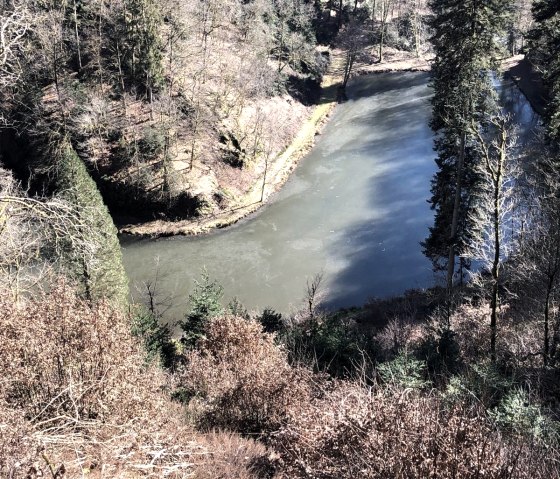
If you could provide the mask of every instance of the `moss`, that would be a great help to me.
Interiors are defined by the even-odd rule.
[[[82,285],[84,295],[91,300],[106,298],[123,306],[127,304],[128,290],[128,282],[122,261],[122,254],[117,236],[117,230],[97,188],[95,183],[90,176],[84,164],[68,141],[62,140],[56,154],[56,186],[61,196],[73,204],[77,209],[81,224],[76,228],[80,241],[75,241],[71,238],[66,238],[67,245],[66,249],[69,268]]]

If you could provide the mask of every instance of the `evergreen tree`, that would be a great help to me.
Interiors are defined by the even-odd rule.
[[[70,271],[81,283],[85,297],[91,300],[107,298],[123,306],[127,303],[128,284],[122,261],[122,255],[116,229],[94,181],[90,176],[85,166],[68,141],[63,140],[59,146],[56,155],[57,187],[62,197],[76,206],[80,215],[81,224],[77,227],[75,236],[67,238],[67,258]]]
[[[223,287],[215,280],[211,280],[206,270],[203,270],[201,281],[195,281],[195,287],[193,293],[189,295],[190,310],[181,326],[183,332],[181,340],[183,344],[190,348],[194,347],[197,341],[204,336],[204,331],[209,319],[219,316],[224,312],[221,302],[223,295]]]
[[[289,0],[273,0],[270,14],[265,16],[265,21],[269,24],[271,39],[271,53],[278,63],[277,69],[280,74],[287,65],[297,71],[307,71],[315,69],[315,60],[314,51],[315,37],[311,21],[312,7],[304,2]]]
[[[469,131],[484,113],[487,98],[493,94],[490,72],[496,70],[500,50],[499,39],[507,25],[507,19],[511,9],[511,0],[432,0],[429,5],[434,13],[430,23],[434,34],[431,39],[436,55],[432,69],[433,111],[431,126],[436,134],[435,146],[438,170],[432,182],[431,207],[436,211],[434,225],[430,230],[430,234],[423,244],[425,254],[432,260],[435,270],[447,270],[447,286],[451,287],[455,270],[455,256],[465,247],[476,232],[468,220],[471,207],[470,193],[476,180],[475,167],[477,156],[473,147],[474,139]]]
[[[163,19],[158,8],[157,3],[152,0],[125,0],[124,5],[124,14],[125,36],[123,46],[124,63],[126,67],[130,82],[144,92],[151,102],[153,90],[159,86],[163,79],[163,69],[162,65],[163,53],[163,46],[161,36],[161,31],[163,24]]]
[[[550,102],[546,112],[546,118],[548,125],[548,132],[551,139],[556,143],[560,141],[560,3],[556,0],[537,0],[533,6],[533,14],[536,25],[529,33],[530,59],[542,71],[544,80],[550,97]]]

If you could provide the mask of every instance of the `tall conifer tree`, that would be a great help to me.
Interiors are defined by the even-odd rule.
[[[151,101],[153,89],[157,87],[162,81],[163,69],[162,65],[163,51],[161,32],[163,25],[163,19],[156,2],[152,0],[125,0],[124,5],[124,20],[126,31],[124,45],[125,63],[132,83],[143,91]]]
[[[533,14],[536,25],[529,33],[530,59],[542,71],[550,99],[546,114],[550,139],[560,143],[560,2],[556,0],[536,0],[533,6]]]
[[[429,201],[435,212],[435,220],[429,236],[423,244],[424,252],[432,261],[436,270],[447,270],[447,286],[451,287],[456,264],[456,256],[465,247],[476,232],[468,219],[471,206],[470,194],[476,182],[475,165],[477,161],[473,135],[469,132],[485,112],[486,98],[494,92],[490,72],[497,69],[500,48],[499,39],[507,24],[507,18],[511,8],[511,0],[431,0],[430,4],[433,14],[431,21],[433,35],[431,39],[436,55],[433,67],[432,86],[434,91],[431,127],[436,134],[435,147],[438,169],[432,181],[432,196]]]
[[[110,299],[123,308],[127,303],[128,282],[122,261],[122,254],[117,236],[117,230],[96,186],[83,163],[67,140],[63,139],[55,152],[56,156],[57,188],[62,198],[74,205],[78,211],[81,224],[76,226],[78,241],[68,237],[66,257],[68,270],[79,282],[82,287],[84,296],[89,300]]]

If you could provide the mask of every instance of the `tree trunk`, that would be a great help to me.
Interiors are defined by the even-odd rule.
[[[379,63],[382,63],[383,61],[383,53],[384,35],[385,27],[384,22],[382,22],[381,27],[380,37],[379,52]]]
[[[97,32],[98,38],[97,57],[99,77],[99,83],[101,94],[103,91],[103,78],[102,55],[103,38],[102,29],[102,14],[101,9],[104,2],[100,2],[100,9],[98,15],[98,25]]]
[[[455,257],[456,253],[455,248],[461,196],[462,190],[462,181],[464,162],[465,151],[466,133],[462,131],[459,155],[457,164],[456,177],[456,188],[454,202],[453,212],[450,236],[450,240],[448,260],[447,279],[447,289],[450,294],[453,286],[453,276],[455,268]]]
[[[74,0],[73,3],[74,27],[75,25],[75,34],[77,49],[78,62],[79,70],[80,72],[82,69],[82,64],[81,51],[79,33],[78,24],[77,11],[76,0]]]
[[[150,120],[152,121],[154,120],[153,99],[152,78],[151,80],[151,76],[149,70],[146,74],[146,79],[147,95],[150,106]]]
[[[491,319],[490,323],[491,335],[491,339],[490,354],[492,363],[496,361],[496,351],[497,321],[498,297],[499,292],[498,288],[500,256],[500,243],[499,222],[500,214],[499,201],[501,185],[501,167],[498,170],[498,177],[495,182],[493,213],[494,243],[494,256],[492,266],[492,280],[491,311]]]
[[[543,366],[545,367],[549,364],[550,350],[549,324],[550,312],[550,299],[552,290],[553,282],[553,278],[549,276],[549,280],[547,284],[547,288],[545,301],[544,318],[544,333],[543,356]]]
[[[347,61],[346,61],[344,74],[343,81],[341,88],[344,90],[346,87],[349,80],[354,61],[354,54],[353,54],[349,52],[347,56]]]
[[[417,9],[417,5],[414,5],[414,8],[412,18],[412,24],[415,47],[416,57],[420,59],[420,33],[418,13]]]
[[[120,85],[121,83],[122,96],[124,113],[125,117],[127,115],[126,92],[125,84],[124,80],[124,76],[122,68],[122,62],[119,43],[117,41],[117,60],[119,73]]]
[[[493,220],[494,254],[491,271],[493,284],[492,285],[491,308],[491,319],[490,323],[491,335],[490,355],[492,363],[496,362],[496,356],[497,320],[499,297],[499,274],[501,246],[500,229],[500,217],[501,213],[500,206],[500,202],[502,193],[504,169],[506,158],[507,137],[504,124],[501,134],[501,139],[498,153],[499,157],[495,170],[489,166],[488,168],[492,175],[493,183]]]
[[[262,203],[264,200],[264,194],[266,182],[268,167],[269,155],[268,152],[265,158],[265,168],[264,173],[262,186],[261,193],[261,197],[260,202]]]

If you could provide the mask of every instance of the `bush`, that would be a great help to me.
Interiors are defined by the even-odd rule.
[[[533,403],[526,392],[520,388],[514,388],[507,393],[498,406],[494,410],[490,412],[491,416],[499,426],[505,429],[518,434],[527,435],[538,440],[542,440],[548,443],[558,441],[558,426],[554,424],[551,420],[544,416],[539,405]]]
[[[364,354],[371,357],[374,353],[371,340],[359,331],[353,318],[347,316],[343,313],[326,316],[317,316],[309,317],[298,323],[287,328],[281,332],[281,340],[287,347],[290,353],[290,358],[293,363],[301,362],[313,365],[317,372],[327,372],[334,376],[347,376],[352,375],[356,364],[362,361]]]
[[[462,363],[460,355],[460,349],[455,332],[449,328],[436,323],[435,325],[429,325],[426,329],[426,334],[416,347],[416,356],[426,362],[428,371],[433,379],[445,378],[460,371],[462,367]]]
[[[135,410],[139,415],[160,396],[159,391],[164,382],[156,370],[144,365],[142,347],[132,338],[126,319],[114,308],[104,303],[92,305],[78,299],[72,290],[62,283],[49,293],[49,298],[30,302],[22,307],[0,298],[0,368],[5,379],[0,384],[0,394],[12,408],[23,410],[26,417],[38,421],[59,416],[61,421],[100,420],[110,417],[127,416]],[[151,388],[143,391],[154,400],[138,401],[138,395],[135,391],[137,381],[149,377]]]
[[[265,308],[261,315],[257,319],[262,325],[265,332],[270,333],[274,333],[279,331],[283,328],[284,324],[281,313],[278,313],[271,308]]]
[[[155,314],[140,306],[135,312],[132,317],[132,334],[141,339],[147,354],[148,360],[157,359],[163,367],[168,368],[172,367],[175,361],[177,354],[177,348],[172,338],[170,328],[166,325],[162,325]]]
[[[425,387],[429,384],[426,380],[426,366],[425,362],[417,360],[405,353],[401,353],[394,360],[380,364],[377,369],[380,377],[386,384],[404,388],[420,389]]]
[[[543,478],[558,477],[559,469],[554,457],[548,450],[523,441],[507,441],[491,427],[482,410],[458,405],[450,408],[434,395],[426,395],[417,391],[393,389],[372,390],[355,383],[340,382],[321,395],[291,411],[289,422],[272,438],[272,444],[281,456],[282,478],[320,478],[324,479],[365,478],[371,479],[450,478]]]
[[[37,455],[37,449],[39,445],[32,437],[32,429],[28,423],[24,419],[22,411],[15,411],[2,401],[0,403],[0,477],[21,477],[33,467],[33,463]]]
[[[203,270],[201,281],[195,280],[195,287],[193,293],[189,295],[190,311],[181,325],[183,332],[181,342],[192,349],[197,341],[203,337],[205,328],[208,320],[223,313],[223,309],[221,302],[223,295],[223,287],[215,280],[211,280],[207,272]]]
[[[250,315],[247,310],[237,297],[233,297],[230,301],[227,306],[227,312],[233,316],[241,317],[245,319],[249,319]]]
[[[75,464],[77,457],[89,458],[93,463],[101,459],[113,465],[121,462],[119,448],[134,436],[136,444],[131,450],[131,455],[141,463],[142,447],[150,443],[150,435],[158,429],[167,434],[162,424],[173,419],[169,414],[178,414],[161,393],[166,384],[165,378],[158,369],[145,363],[143,349],[131,335],[127,318],[118,310],[106,303],[92,305],[82,300],[64,283],[59,283],[48,295],[23,304],[17,304],[0,297],[0,370],[2,374],[0,385],[0,423],[4,424],[0,442],[0,450],[10,444],[35,444],[32,454],[36,470],[48,468],[46,456],[55,470],[62,463],[68,471],[77,466],[80,476],[85,463]],[[30,455],[29,448],[22,446],[15,462],[23,464]],[[24,477],[28,470],[14,470],[15,477]],[[184,427],[174,425],[174,434],[184,434]],[[4,426],[13,432],[4,437]],[[14,423],[18,416],[20,423]]]
[[[457,391],[462,391],[462,397],[466,400],[474,400],[481,403],[487,408],[493,408],[500,402],[513,385],[513,380],[503,375],[495,365],[489,362],[480,362],[482,363],[474,364],[467,369],[460,378],[457,378],[454,382]]]
[[[290,367],[287,360],[287,353],[274,344],[274,337],[262,331],[262,326],[255,321],[230,316],[211,318],[207,324],[204,336],[199,342],[199,349],[190,352],[187,356],[187,365],[179,381],[180,386],[192,397],[189,404],[190,411],[194,414],[202,428],[223,428],[244,433],[265,432],[275,430],[282,424],[291,405],[304,399],[307,393],[306,381],[307,371]]]
[[[199,437],[199,441],[208,452],[204,461],[196,470],[196,479],[261,479],[272,478],[274,471],[274,465],[270,458],[270,454],[262,443],[242,438],[237,434],[225,432],[211,432]]]
[[[167,380],[161,370],[146,362],[143,348],[130,333],[128,318],[118,310],[105,303],[93,305],[82,300],[64,283],[59,283],[50,293],[35,300],[16,304],[4,295],[0,297],[0,477],[13,479],[99,477],[126,479],[141,477],[167,477],[171,479],[190,477],[257,478],[263,477],[256,465],[266,462],[267,453],[264,447],[249,440],[215,432],[211,437],[197,435],[184,421],[181,409],[166,396]]]

